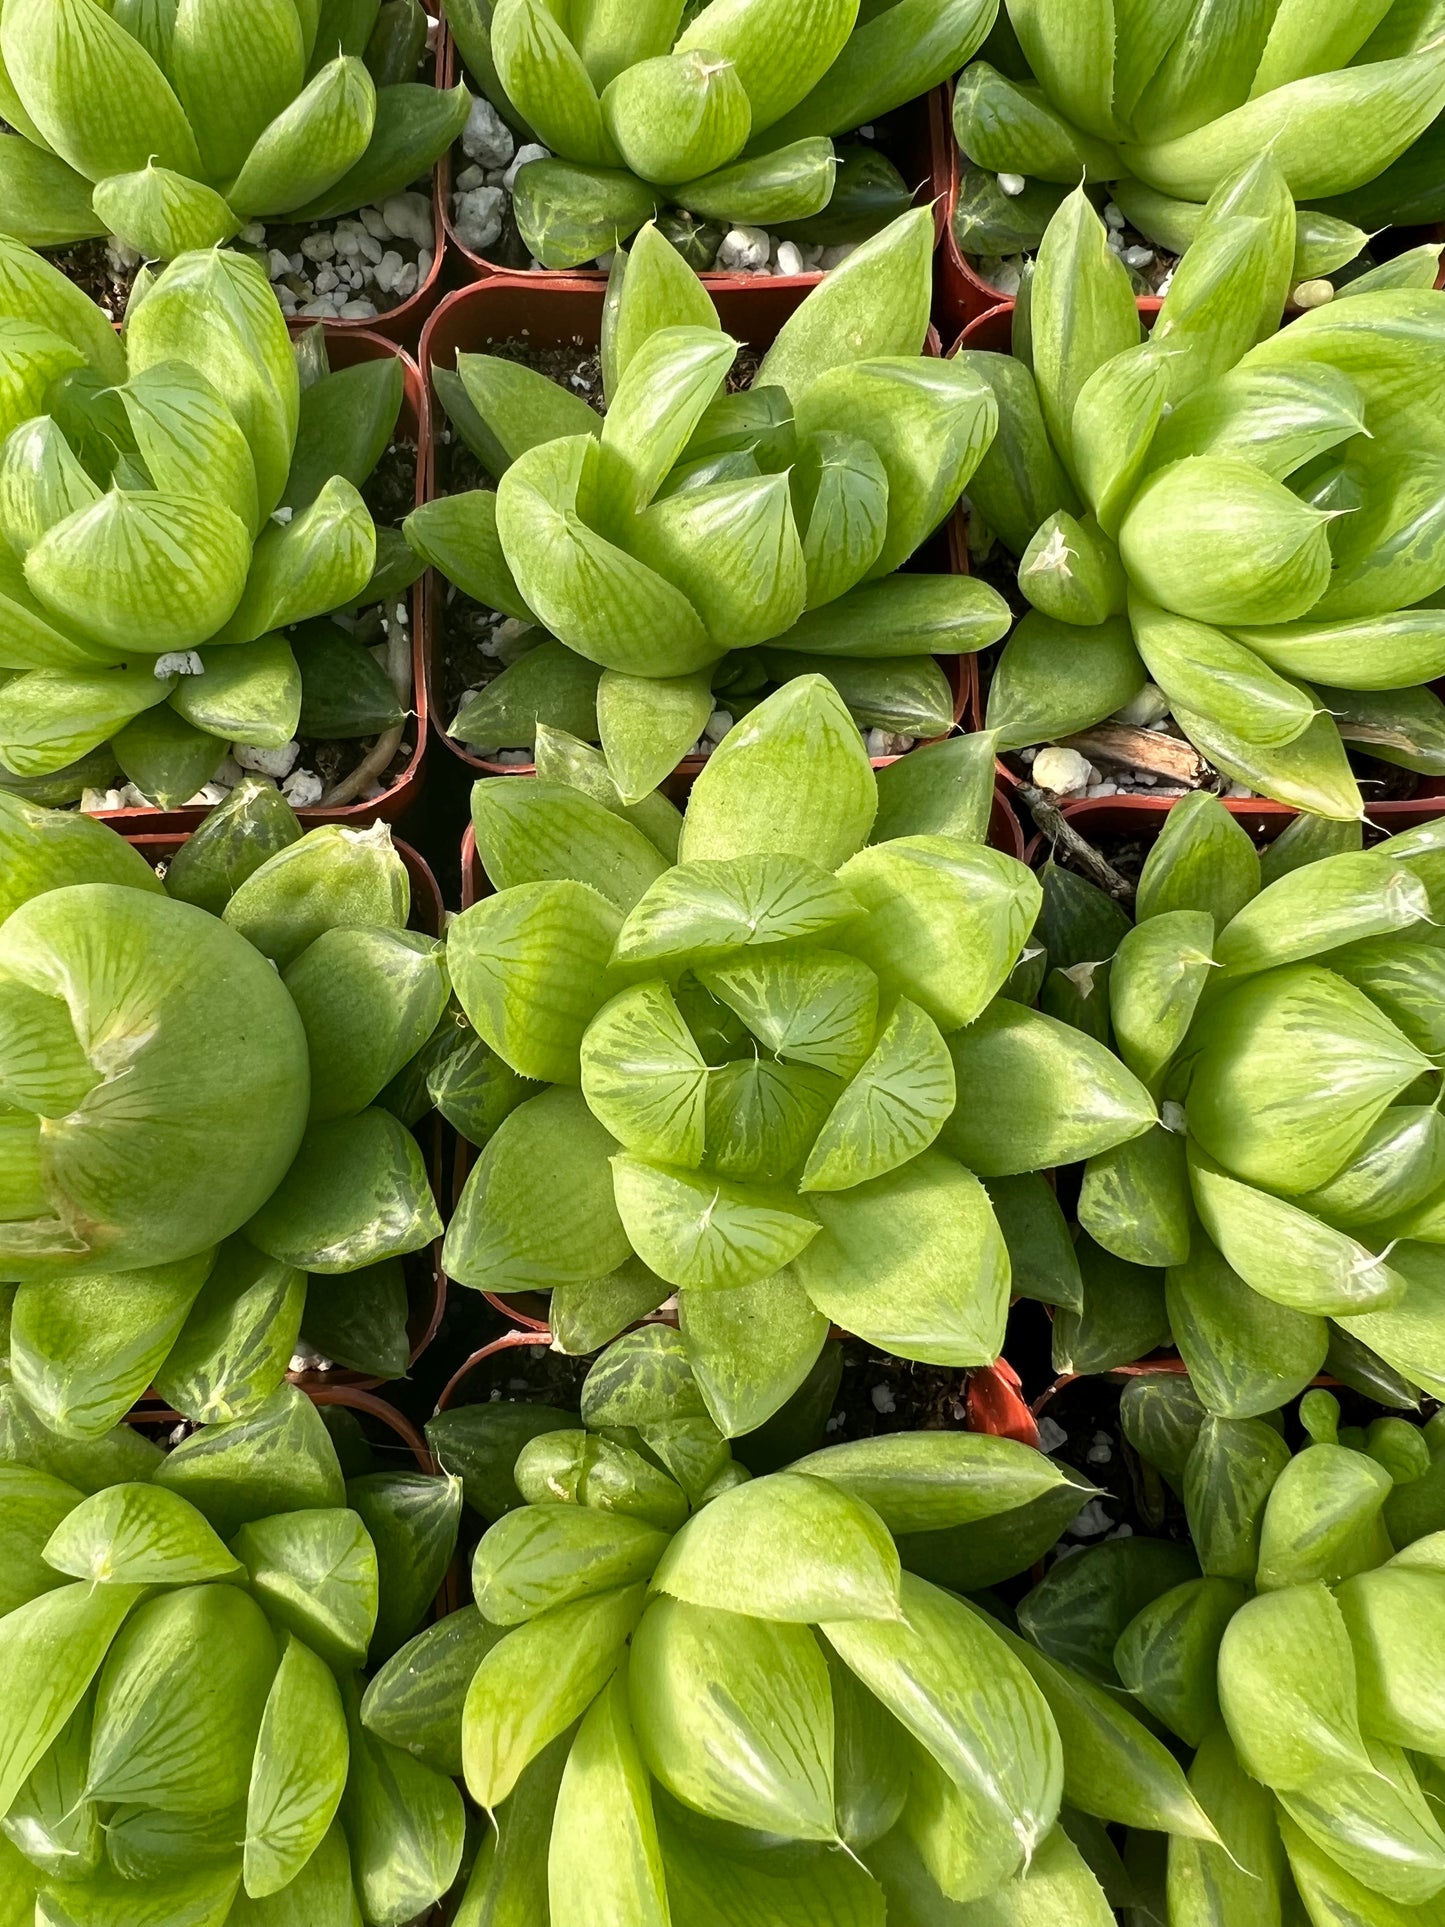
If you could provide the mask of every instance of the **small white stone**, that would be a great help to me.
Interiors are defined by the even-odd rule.
[[[1255,792],[1246,785],[1241,783],[1233,783],[1225,793],[1230,800],[1247,800],[1254,798]]]
[[[1140,691],[1125,705],[1114,713],[1112,719],[1124,725],[1140,728],[1148,728],[1165,718],[1169,712],[1169,700],[1155,684],[1146,681]]]
[[[376,318],[378,313],[376,305],[369,300],[351,300],[344,303],[338,311],[339,318],[347,320],[367,320]]]
[[[1126,226],[1126,218],[1121,209],[1113,201],[1109,201],[1104,207],[1104,219],[1107,226],[1112,229],[1121,230]]]
[[[417,263],[407,263],[398,279],[394,292],[399,300],[406,300],[415,292],[419,283],[419,272]]]
[[[127,809],[142,809],[151,807],[151,801],[137,785],[128,781],[118,792],[121,800],[120,807]]]
[[[383,216],[393,235],[413,242],[418,248],[434,246],[434,227],[431,201],[419,192],[407,191],[389,197],[383,205]]]
[[[1155,257],[1153,249],[1143,246],[1131,246],[1123,251],[1122,258],[1126,266],[1141,270],[1151,265]]]
[[[335,310],[333,304],[324,296],[314,298],[301,307],[300,312],[306,316],[330,318],[334,316]]]
[[[453,185],[455,190],[464,192],[485,184],[487,177],[487,171],[478,165],[473,164],[455,174]]]
[[[377,265],[374,278],[377,286],[383,293],[389,293],[394,290],[405,264],[403,256],[394,250],[387,250]]]
[[[1170,291],[1174,277],[1175,271],[1172,267],[1165,274],[1155,288],[1156,295],[1162,297]],[[1170,411],[1166,407],[1166,413]]]
[[[1039,787],[1055,795],[1067,795],[1084,789],[1089,784],[1091,767],[1087,760],[1074,749],[1051,745],[1040,750],[1034,762],[1032,774]]]
[[[258,248],[264,245],[266,237],[266,228],[261,222],[252,222],[243,227],[238,238],[244,244],[249,247]]]
[[[294,510],[291,506],[281,506],[272,512],[271,519],[282,527],[288,525],[293,518]]]
[[[1176,1134],[1184,1134],[1186,1130],[1186,1114],[1184,1105],[1174,1100],[1165,1100],[1160,1107],[1160,1120],[1163,1127]]]
[[[1293,292],[1293,304],[1304,311],[1325,306],[1335,298],[1334,285],[1325,278],[1306,280],[1297,285]]]
[[[1096,1432],[1086,1455],[1086,1462],[1091,1465],[1105,1465],[1112,1461],[1114,1454],[1113,1444],[1108,1434],[1101,1431]]]
[[[777,276],[793,276],[804,272],[805,264],[801,251],[796,244],[790,241],[784,241],[778,246],[774,271]]]
[[[503,224],[504,194],[501,188],[490,185],[453,196],[453,222],[461,244],[479,254],[500,237]]]
[[[327,266],[320,269],[316,277],[314,285],[317,295],[323,295],[329,293],[338,286],[338,275],[333,268]]]
[[[119,809],[123,806],[120,791],[87,787],[83,789],[79,807],[82,813],[93,815]]]
[[[225,799],[229,792],[227,788],[215,782],[205,784],[193,797],[187,799],[185,807],[208,808],[214,807]]]
[[[336,255],[337,249],[335,237],[327,232],[319,231],[304,237],[301,243],[301,252],[304,257],[320,265],[332,261]]]
[[[288,315],[296,314],[297,302],[294,294],[288,287],[282,286],[276,289],[277,300],[283,312]]]
[[[434,264],[435,257],[433,249],[423,248],[420,253],[417,264],[417,286],[425,283],[431,275]]]
[[[154,673],[157,679],[164,679],[170,676],[198,676],[204,674],[204,666],[198,651],[180,651],[162,654],[155,660]]]
[[[617,250],[611,250],[597,256],[595,264],[599,271],[610,272],[616,258]]]
[[[380,240],[369,233],[363,233],[358,238],[362,258],[374,266],[382,260],[385,251]]]
[[[867,752],[870,758],[887,756],[888,733],[879,727],[866,731],[865,741]]]
[[[292,272],[299,275],[304,273],[304,258],[298,249],[289,256],[289,264]]]
[[[871,125],[864,125],[858,129],[859,137],[865,140],[873,140],[875,133],[875,128]]]
[[[715,264],[718,270],[736,272],[756,272],[766,267],[770,252],[770,238],[764,229],[748,226],[736,226],[727,232],[719,248]]]
[[[325,787],[320,776],[309,770],[296,768],[281,785],[282,793],[294,808],[306,808],[318,803]]]
[[[1023,195],[1027,184],[1026,177],[1020,174],[1005,172],[997,176],[999,188],[1007,196],[1013,198]]]
[[[360,239],[354,228],[347,227],[336,229],[333,239],[336,254],[349,259],[357,256],[360,251]]]
[[[1016,296],[1022,283],[1023,267],[1022,257],[1004,257],[998,260],[986,277],[995,290],[1006,297]]]
[[[734,717],[724,709],[717,709],[710,716],[704,728],[704,740],[717,744],[722,741],[734,725]]]
[[[486,168],[505,166],[511,159],[515,150],[515,137],[490,101],[477,97],[472,102],[467,122],[460,137],[463,150],[469,159]]]
[[[299,759],[300,745],[294,740],[279,749],[268,749],[237,743],[232,744],[232,754],[240,768],[280,780],[289,775]]]
[[[885,1384],[879,1384],[871,1388],[870,1398],[874,1408],[880,1415],[892,1415],[896,1410],[896,1401],[890,1388]]]
[[[1122,256],[1124,245],[1122,233],[1114,229],[1108,229],[1106,236],[1107,245],[1113,252]]]
[[[550,150],[539,143],[527,143],[518,149],[503,174],[503,185],[508,194],[513,193],[517,175],[521,168],[530,162],[550,158]]]
[[[857,248],[857,243],[847,242],[824,248],[816,264],[822,272],[831,272]]]
[[[1067,1442],[1069,1434],[1051,1417],[1046,1415],[1038,1420],[1039,1449],[1046,1454],[1051,1454]]]
[[[1101,1500],[1094,1499],[1085,1506],[1066,1529],[1069,1536],[1077,1538],[1097,1538],[1108,1532],[1114,1523]]]
[[[278,249],[269,250],[268,261],[268,276],[273,282],[287,275],[292,271],[290,259],[287,255]]]
[[[811,244],[802,246],[801,251],[805,266],[809,270],[819,269],[823,255],[826,251],[822,244]]]
[[[381,208],[374,206],[368,206],[360,209],[358,217],[366,232],[383,243],[392,238],[392,231]]]
[[[1118,785],[1109,779],[1088,786],[1086,794],[1089,799],[1100,799],[1115,795],[1118,789]]]
[[[142,258],[140,252],[113,234],[107,238],[106,247],[108,261],[114,273],[121,275],[139,266]]]

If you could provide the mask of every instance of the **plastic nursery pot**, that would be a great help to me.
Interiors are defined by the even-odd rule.
[[[548,1294],[541,1293],[494,1294],[486,1291],[482,1295],[496,1311],[523,1332],[540,1333],[544,1342],[550,1342]],[[1005,795],[996,787],[994,792],[988,846],[1021,860],[1026,859],[1023,830]],[[473,828],[468,824],[461,844],[461,903],[463,911],[494,892],[477,850]],[[464,1186],[478,1155],[476,1148],[464,1140],[458,1139],[452,1164],[451,1216],[455,1211]],[[670,786],[680,807],[684,805],[692,777],[679,775]]]
[[[307,828],[331,822],[363,826],[379,820],[393,822],[414,804],[423,785],[428,731],[428,645],[425,627],[429,608],[423,578],[407,593],[411,630],[412,713],[404,732],[415,739],[405,766],[379,797],[339,804],[320,803],[296,812]],[[392,356],[403,364],[404,394],[396,431],[396,439],[416,445],[415,504],[428,500],[432,443],[430,388],[413,357],[389,338],[357,324],[326,323],[325,332],[328,357],[333,371]],[[201,805],[166,810],[140,806],[95,814],[123,834],[139,831],[179,835],[199,826],[210,806]],[[303,318],[291,322],[293,336],[316,324]]]
[[[581,353],[598,350],[605,286],[604,278],[500,275],[449,295],[432,315],[421,337],[420,364],[429,381],[431,368],[454,369],[458,353],[486,352],[497,344],[523,339],[538,349],[575,345]],[[805,297],[814,277],[764,279],[743,288],[732,278],[707,277],[724,328],[750,349],[764,351]],[[426,637],[428,673],[427,707],[437,739],[468,768],[488,774],[531,774],[535,767],[528,763],[503,763],[482,758],[448,735],[449,705],[443,686],[443,612],[449,585],[432,569],[423,578],[424,607],[417,633]],[[969,573],[960,515],[955,514],[919,550],[919,559],[941,572]],[[955,726],[977,714],[977,680],[972,656],[938,657],[951,686]],[[427,467],[428,501],[447,493],[440,484],[445,411],[434,398],[431,413],[432,455]],[[930,327],[924,353],[937,356],[941,346],[937,331]],[[703,766],[703,758],[686,758],[679,770],[693,774]]]
[[[445,1312],[447,1283],[441,1264],[441,1239],[427,1249],[404,1258],[408,1296],[409,1366],[414,1366],[435,1337]],[[433,937],[441,936],[446,914],[440,889],[429,866],[416,850],[398,838],[394,845],[406,868],[411,888],[411,910],[408,927]],[[287,1375],[321,1403],[323,1393],[336,1395],[363,1394],[386,1380],[341,1367],[325,1372],[307,1370]],[[170,860],[186,840],[186,833],[149,832],[127,835],[127,840],[151,863]],[[441,1208],[446,1204],[441,1119],[431,1116],[424,1145],[433,1192]]]
[[[908,181],[915,183],[914,204],[933,206],[936,249],[945,236],[945,201],[953,168],[949,91],[941,87],[877,118],[886,131],[878,144]],[[458,171],[456,143],[441,157],[434,174],[435,218],[438,237],[446,234],[451,278],[458,283],[523,271],[495,262],[459,240],[452,216],[453,178]],[[808,289],[823,277],[817,270],[786,277],[707,270],[699,277],[713,291],[771,286]],[[439,84],[448,88],[463,78],[473,90],[475,84],[465,71],[449,31],[443,26],[443,42],[438,51]],[[528,271],[550,283],[560,278],[605,285],[606,273],[594,266],[560,271]]]

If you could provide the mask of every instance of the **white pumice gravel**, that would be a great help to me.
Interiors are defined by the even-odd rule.
[[[290,773],[281,785],[281,792],[294,809],[309,808],[319,802],[324,791],[324,785],[320,776],[313,771],[297,768]]]
[[[1295,287],[1292,298],[1295,306],[1303,311],[1325,306],[1335,298],[1335,288],[1330,281],[1321,278],[1304,281]]]
[[[490,101],[484,98],[474,98],[460,141],[463,151],[470,160],[485,168],[505,167],[511,160],[516,148],[515,136]]]
[[[1164,1128],[1176,1134],[1186,1134],[1186,1117],[1185,1106],[1174,1100],[1165,1100],[1160,1107],[1160,1122]]]
[[[704,728],[704,736],[707,741],[716,744],[721,742],[734,725],[734,719],[730,712],[723,709],[713,711]]]
[[[1032,767],[1033,778],[1040,788],[1055,795],[1067,795],[1085,790],[1091,780],[1092,766],[1078,751],[1050,744],[1038,752]]]
[[[1011,198],[1017,198],[1023,194],[1027,185],[1026,177],[1017,173],[1004,172],[997,176],[998,186],[1005,195]]]
[[[1052,1454],[1067,1442],[1069,1436],[1066,1430],[1051,1417],[1045,1414],[1038,1422],[1039,1449],[1046,1454]]]
[[[766,268],[771,252],[771,240],[766,230],[758,227],[737,226],[728,230],[719,248],[715,263],[717,271],[752,272]]]
[[[1091,1465],[1104,1465],[1110,1463],[1114,1456],[1113,1442],[1107,1433],[1100,1431],[1095,1434],[1086,1456],[1087,1463]]]
[[[1089,1502],[1066,1528],[1067,1535],[1076,1538],[1098,1538],[1110,1531],[1114,1522],[1101,1500],[1095,1499]]]
[[[1169,712],[1169,699],[1153,682],[1146,682],[1136,696],[1113,714],[1112,720],[1133,727],[1150,728],[1166,718]]]
[[[896,1401],[890,1387],[881,1383],[871,1388],[870,1398],[875,1411],[884,1416],[892,1415],[896,1410]]]
[[[157,679],[163,680],[173,675],[184,676],[199,676],[205,673],[201,655],[196,651],[167,652],[156,658],[153,673]]]
[[[259,748],[238,743],[232,743],[231,754],[241,769],[280,779],[289,775],[299,761],[300,745],[294,740],[279,748],[273,749]]]

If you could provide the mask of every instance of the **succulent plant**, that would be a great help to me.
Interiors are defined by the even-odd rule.
[[[996,1601],[961,1598],[1028,1569],[1092,1490],[1075,1472],[1014,1441],[961,1433],[909,1432],[809,1450],[796,1429],[751,1479],[708,1418],[680,1333],[657,1324],[617,1342],[590,1369],[577,1414],[501,1400],[444,1411],[427,1428],[434,1449],[490,1524],[471,1562],[474,1606],[419,1635],[369,1687],[362,1715],[373,1731],[464,1777],[469,1792],[496,1822],[456,1915],[458,1927],[509,1917],[555,1921],[729,1927],[746,1918],[810,1926],[936,1918],[977,1904],[1006,1927],[1105,1927],[1114,1917],[1070,1836],[1082,1815],[1215,1839],[1169,1750],[1115,1698],[1009,1630]]]
[[[192,1431],[168,1453],[127,1426],[82,1445],[10,1419],[0,1387],[0,1651],[8,1680],[0,1717],[0,1896],[9,1920],[251,1927],[283,1922],[400,1927],[438,1899],[455,1879],[463,1848],[463,1802],[448,1778],[365,1728],[359,1717],[367,1667],[380,1667],[424,1619],[453,1554],[462,1502],[457,1481],[418,1469],[376,1471],[365,1435],[336,1427],[348,1470],[318,1409],[289,1385],[245,1417]]]
[[[470,74],[507,119],[551,150],[549,158],[528,160],[516,171],[513,206],[519,230],[532,255],[550,269],[567,269],[608,253],[669,205],[711,222],[786,225],[788,233],[807,240],[819,215],[837,241],[859,239],[873,230],[872,206],[907,204],[909,189],[889,166],[885,195],[878,195],[880,157],[850,148],[841,179],[831,137],[850,132],[939,85],[979,47],[996,14],[997,0],[898,0],[892,6],[859,8],[858,0],[727,0],[688,10],[680,0],[584,0],[563,18],[543,0],[462,0],[448,9],[449,25]]]
[[[931,288],[929,216],[914,211],[859,249],[786,321],[746,390],[727,385],[739,344],[721,331],[711,299],[673,248],[649,225],[614,267],[601,347],[608,408],[601,418],[580,397],[517,361],[470,354],[432,375],[454,423],[498,486],[439,499],[412,513],[404,528],[416,551],[473,598],[535,630],[520,656],[460,710],[452,734],[481,747],[533,746],[538,721],[601,743],[625,801],[644,797],[689,751],[716,706],[741,715],[768,687],[810,670],[828,674],[861,724],[917,738],[948,733],[954,697],[934,655],[970,651],[1006,632],[1007,604],[978,579],[897,571],[952,511],[992,438],[996,408],[989,386],[964,366],[924,356]]]
[[[1445,1883],[1445,1838],[1438,1821],[1440,1758],[1445,1749],[1438,1682],[1445,1618],[1438,1420],[1424,1430],[1396,1417],[1341,1428],[1339,1402],[1317,1389],[1299,1402],[1305,1447],[1292,1453],[1282,1412],[1225,1420],[1204,1410],[1187,1379],[1150,1376],[1131,1381],[1120,1413],[1129,1443],[1183,1503],[1191,1545],[1138,1538],[1110,1542],[1058,1563],[1019,1607],[1019,1622],[1046,1654],[1087,1669],[1103,1690],[1131,1698],[1193,1755],[1188,1784],[1218,1830],[1219,1842],[1170,1837],[1157,1917],[1167,1927],[1226,1927],[1269,1919],[1401,1927],[1434,1919]]]
[[[409,878],[387,832],[326,827],[306,835],[275,790],[240,787],[186,846],[164,881],[107,826],[0,795],[6,882],[0,944],[0,1275],[13,1282],[8,1361],[15,1393],[53,1431],[83,1441],[107,1432],[153,1384],[175,1409],[198,1423],[237,1419],[259,1408],[282,1384],[303,1337],[321,1356],[382,1377],[406,1370],[408,1295],[402,1260],[441,1235],[424,1159],[391,1088],[441,1023],[449,992],[441,944],[407,929]]]
[[[961,73],[955,95],[954,126],[964,161],[954,232],[964,252],[995,255],[1037,245],[1050,216],[1078,182],[1104,183],[1128,222],[1155,243],[1179,254],[1191,245],[1204,203],[1245,164],[1269,150],[1295,202],[1323,204],[1301,212],[1295,281],[1322,276],[1354,259],[1373,231],[1397,221],[1438,219],[1441,175],[1433,126],[1445,105],[1445,52],[1438,9],[1417,0],[1372,0],[1346,7],[1315,7],[1293,0],[1225,9],[1200,0],[1159,7],[1081,9],[1070,0],[1005,0],[1005,10],[980,57]],[[1023,177],[1023,192],[1007,195],[996,182],[999,175]],[[1417,180],[1429,182],[1436,200],[1420,202]],[[1378,193],[1359,198],[1354,192],[1383,176]],[[1406,152],[1425,135],[1419,160]]]
[[[324,219],[387,198],[427,173],[464,125],[470,105],[463,86],[447,94],[415,80],[429,28],[419,0],[144,0],[10,0],[0,27],[0,109],[14,136],[0,143],[0,199],[7,233],[40,248],[113,233],[147,257],[163,260],[228,241],[256,218]]]
[[[1247,834],[1216,799],[1200,794],[1175,806],[1143,869],[1134,925],[1083,880],[1055,873],[1052,892],[1071,904],[1053,917],[1059,956],[1087,994],[1067,1015],[1113,1048],[1160,1100],[1164,1126],[1086,1162],[1078,1208],[1084,1275],[1081,1310],[1055,1320],[1055,1361],[1061,1370],[1106,1371],[1151,1353],[1172,1334],[1207,1409],[1224,1419],[1256,1418],[1305,1388],[1322,1368],[1384,1403],[1408,1405],[1445,1391],[1445,1321],[1439,1302],[1440,1199],[1445,1195],[1445,1144],[1437,1102],[1440,834],[1430,823],[1363,850],[1342,846],[1336,823],[1300,817],[1261,865]]]
[[[970,501],[1020,561],[1018,584],[1033,606],[1005,648],[989,690],[988,721],[1008,749],[1075,732],[1122,709],[1151,679],[1195,748],[1232,779],[1276,800],[1325,816],[1357,819],[1364,809],[1344,741],[1415,770],[1445,767],[1445,709],[1426,686],[1445,668],[1445,475],[1430,397],[1445,377],[1445,297],[1429,287],[1435,256],[1353,282],[1336,302],[1301,315],[1277,333],[1294,247],[1294,214],[1282,176],[1267,155],[1228,180],[1214,196],[1146,341],[1126,273],[1081,189],[1051,221],[1019,328],[1018,357],[966,352],[959,358],[998,391],[1000,430],[970,486]]]
[[[447,957],[456,995],[477,1034],[513,1076],[447,1232],[443,1263],[454,1280],[496,1294],[552,1288],[558,1314],[598,1344],[678,1291],[682,1329],[710,1413],[729,1436],[754,1430],[808,1377],[832,1321],[903,1357],[956,1366],[992,1362],[1000,1351],[1012,1277],[1008,1244],[984,1184],[1112,1146],[1152,1128],[1156,1111],[1143,1086],[1094,1041],[1001,995],[1039,911],[1040,889],[1018,860],[982,846],[989,739],[958,739],[874,772],[836,691],[813,675],[789,682],[729,733],[695,783],[682,823],[658,797],[633,810],[566,780],[484,779],[472,793],[477,848],[494,890],[450,926]],[[1048,1239],[1047,1206],[1028,1196],[1009,1202]]]
[[[73,801],[119,767],[145,796],[168,808],[188,801],[209,781],[231,745],[294,757],[298,727],[339,738],[398,731],[406,713],[395,686],[356,636],[325,617],[394,597],[417,573],[408,548],[393,530],[379,536],[360,490],[391,441],[403,396],[402,363],[392,356],[329,374],[320,328],[294,347],[265,275],[254,262],[221,250],[182,255],[133,302],[123,338],[57,270],[21,244],[0,240],[0,601],[5,619],[0,641],[0,766],[44,802]]]

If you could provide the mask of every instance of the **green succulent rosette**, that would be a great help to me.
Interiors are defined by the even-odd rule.
[[[180,0],[175,3],[19,0],[0,25],[0,109],[13,136],[0,142],[0,196],[7,234],[41,249],[114,233],[149,259],[165,260],[229,241],[254,219],[321,220],[385,199],[427,173],[464,126],[470,103],[464,86],[446,93],[415,79],[427,45],[428,18],[419,0]]]
[[[1180,256],[1197,241],[1204,205],[1226,180],[1264,151],[1272,154],[1299,209],[1292,282],[1313,281],[1349,264],[1381,227],[1437,220],[1442,212],[1439,117],[1445,105],[1445,59],[1438,10],[1417,0],[1372,0],[1342,8],[1316,8],[1295,0],[1225,10],[1201,0],[1156,7],[1079,8],[1067,0],[1006,0],[979,58],[963,70],[954,93],[954,127],[963,162],[953,231],[963,252],[992,257],[1036,247],[1065,192],[1083,181],[1104,186],[1132,226],[1156,245]]]
[[[1188,1786],[1218,1832],[1216,1842],[1170,1836],[1165,1863],[1146,1876],[1156,1917],[1171,1927],[1227,1927],[1269,1919],[1421,1927],[1435,1917],[1445,1881],[1445,1837],[1437,1820],[1440,1761],[1439,1651],[1445,1625],[1438,1420],[1424,1429],[1393,1416],[1344,1428],[1336,1399],[1319,1389],[1300,1400],[1303,1449],[1291,1450],[1284,1411],[1231,1420],[1206,1409],[1188,1378],[1150,1374],[1131,1381],[1120,1408],[1125,1438],[1182,1506],[1188,1541],[1116,1538],[1055,1564],[1017,1609],[1026,1636],[1055,1661],[1076,1666],[1192,1754]],[[1117,1874],[1149,1865],[1132,1840]]]
[[[52,804],[125,778],[165,809],[189,802],[219,769],[231,744],[289,770],[298,733],[344,739],[401,732],[406,703],[344,616],[403,594],[418,568],[397,532],[378,531],[361,492],[394,437],[405,385],[401,360],[391,355],[331,373],[319,328],[294,345],[259,265],[222,249],[181,255],[132,302],[124,336],[41,255],[0,238],[0,608],[5,622],[0,644],[0,781]],[[398,682],[410,692],[410,653],[402,637]]]
[[[1209,1843],[1219,1839],[1166,1745],[1116,1696],[1013,1630],[989,1588],[1028,1570],[1092,1491],[1077,1474],[1014,1440],[933,1430],[821,1446],[830,1393],[799,1401],[780,1430],[745,1447],[752,1475],[712,1422],[682,1334],[655,1324],[618,1341],[590,1369],[579,1412],[499,1400],[444,1410],[428,1426],[429,1440],[487,1526],[471,1565],[486,1650],[463,1652],[464,1614],[422,1634],[370,1686],[362,1717],[380,1735],[461,1767],[468,1793],[491,1816],[496,1838],[477,1859],[456,1918],[469,1926],[549,1899],[554,1917],[724,1927],[747,1915],[784,1922],[946,1918],[954,1910],[1025,1927],[1053,1917],[1074,1927],[1109,1927],[1111,1907],[1075,1842],[1094,1823],[1127,1823]]]
[[[519,633],[506,668],[465,700],[450,733],[483,749],[534,747],[539,723],[600,743],[626,800],[647,795],[694,746],[715,708],[741,716],[770,689],[810,670],[828,675],[861,727],[924,740],[950,732],[955,697],[937,657],[971,652],[1006,632],[1009,609],[998,592],[975,578],[903,569],[953,511],[993,439],[997,410],[989,386],[964,365],[924,355],[931,295],[931,230],[926,212],[913,211],[863,245],[788,317],[746,388],[730,386],[740,344],[723,332],[713,301],[675,249],[649,224],[614,266],[601,340],[605,416],[565,385],[501,356],[465,353],[431,375],[458,433],[497,485],[441,498],[417,510],[404,525],[413,549],[466,595],[512,621]]]
[[[0,1640],[8,1681],[0,1727],[0,1896],[11,1919],[244,1927],[285,1921],[399,1923],[430,1907],[454,1882],[464,1846],[463,1800],[447,1774],[365,1728],[360,1711],[367,1680],[424,1621],[454,1553],[462,1502],[459,1482],[424,1470],[376,1470],[372,1444],[355,1423],[331,1428],[301,1391],[284,1385],[246,1416],[194,1429],[168,1452],[129,1426],[78,1443],[23,1415],[8,1382],[0,1390]]]
[[[609,253],[664,209],[681,210],[680,233],[702,221],[717,237],[698,265],[710,267],[723,226],[739,223],[785,229],[789,238],[833,244],[861,241],[910,203],[913,189],[877,151],[855,144],[837,153],[832,138],[860,128],[939,85],[978,49],[996,14],[996,0],[902,0],[881,10],[850,0],[723,0],[695,9],[675,0],[586,0],[563,15],[540,0],[464,0],[449,10],[449,25],[467,71],[512,127],[548,148],[549,158],[526,160],[515,174],[513,209],[522,241],[548,269],[567,270]]]
[[[1115,714],[1152,683],[1195,748],[1235,783],[1301,810],[1346,821],[1364,812],[1347,745],[1416,771],[1433,772],[1445,761],[1445,708],[1428,686],[1445,667],[1445,472],[1431,404],[1445,366],[1445,297],[1433,290],[1434,265],[1407,258],[1278,329],[1291,272],[1294,215],[1283,174],[1267,154],[1220,185],[1146,340],[1125,270],[1082,189],[1050,221],[1027,303],[1016,316],[1015,356],[967,351],[959,357],[996,390],[1001,425],[969,488],[982,521],[1019,560],[1018,586],[1032,605],[997,662],[987,714],[1005,750],[1072,734]]]
[[[109,1432],[150,1388],[187,1419],[210,1426],[243,1420],[266,1404],[300,1362],[326,1361],[378,1379],[406,1372],[414,1294],[406,1263],[441,1235],[426,1159],[412,1128],[429,1113],[424,1070],[457,1033],[442,943],[408,928],[409,880],[387,830],[302,829],[277,792],[260,784],[241,786],[184,847],[162,880],[106,825],[0,795],[0,837],[7,883],[0,908],[0,1266],[8,1307],[7,1392],[33,1420],[64,1440],[91,1441]]]
[[[1002,1347],[1015,1247],[1030,1249],[1016,1288],[1050,1294],[1052,1240],[1064,1227],[1039,1169],[1124,1142],[1154,1127],[1155,1107],[1144,1086],[1099,1044],[1013,1000],[1011,979],[1035,925],[1042,893],[1025,866],[983,844],[991,798],[990,739],[955,738],[875,773],[837,692],[816,674],[790,681],[732,729],[695,783],[683,817],[660,796],[627,806],[596,753],[575,742],[550,779],[483,780],[472,795],[476,845],[492,889],[451,925],[446,948],[455,993],[478,1037],[494,1056],[483,1147],[448,1229],[443,1262],[453,1280],[498,1296],[548,1289],[562,1342],[590,1350],[677,1292],[681,1325],[710,1414],[729,1437],[756,1429],[809,1375],[833,1321],[900,1356],[952,1367],[993,1362]],[[1007,1237],[988,1187],[1002,1180]]]

